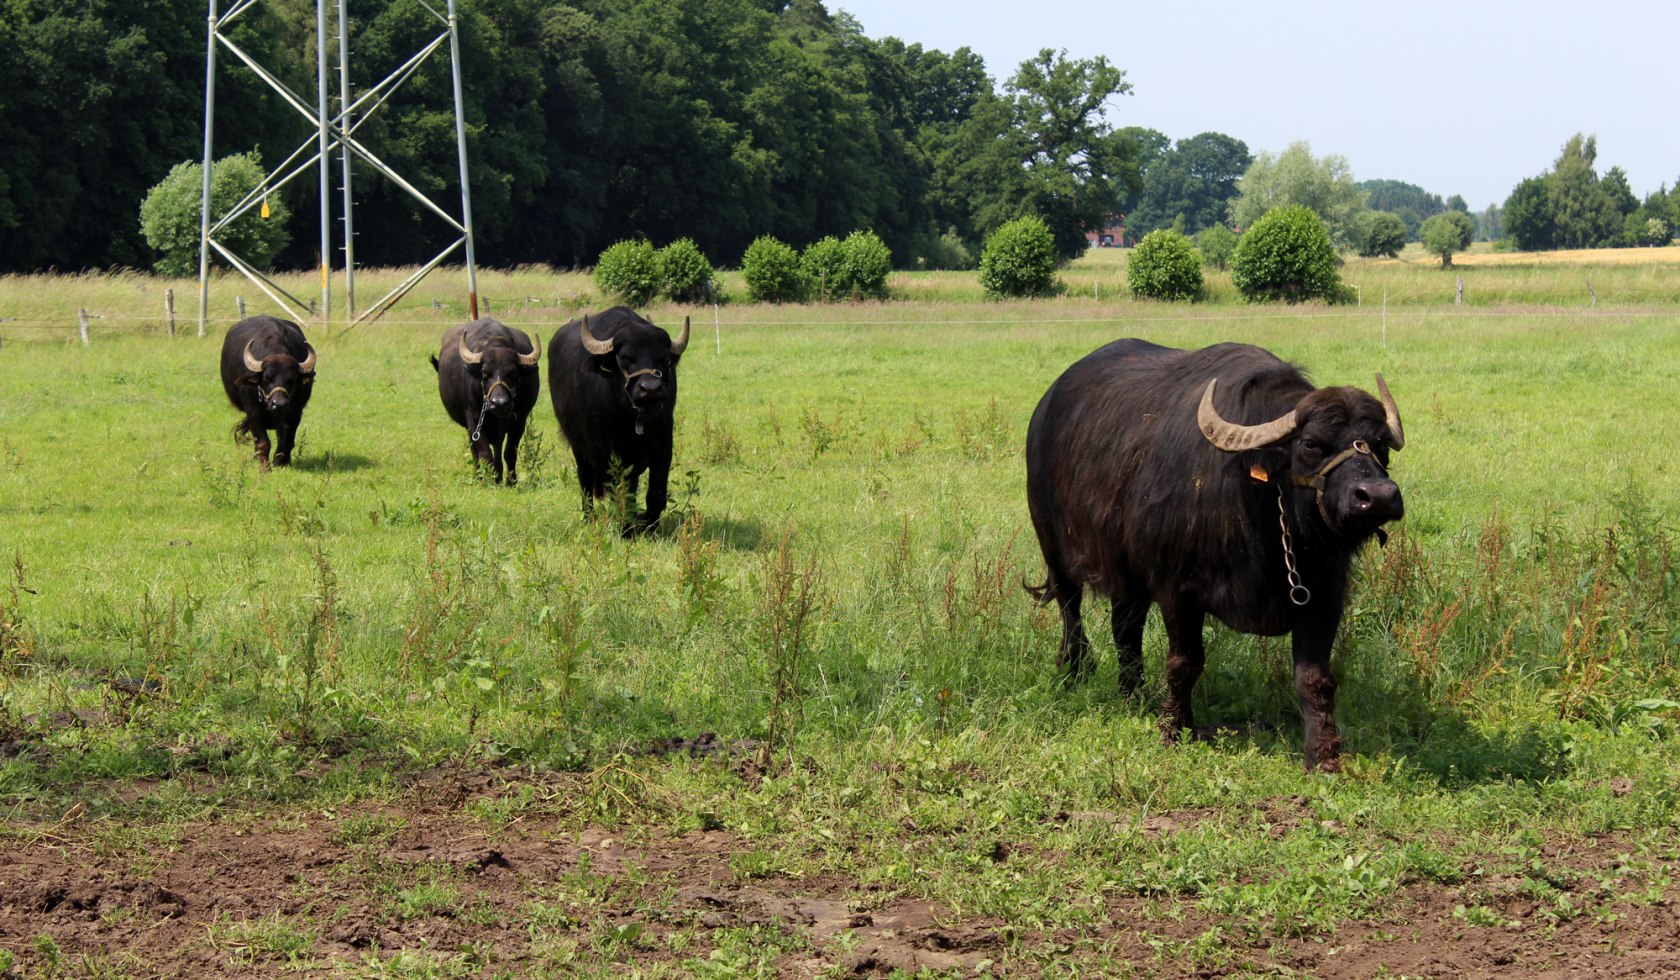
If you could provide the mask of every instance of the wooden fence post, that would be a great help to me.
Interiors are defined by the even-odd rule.
[[[240,319],[245,319],[247,314],[246,311],[246,303],[242,295],[237,295],[236,298],[238,312]]]
[[[79,308],[79,327],[80,339],[84,346],[90,346],[88,314],[85,308]]]
[[[176,321],[173,288],[168,288],[165,294],[165,306],[166,312],[168,337],[174,338],[176,331]]]
[[[1455,301],[1455,305],[1462,305],[1463,301],[1463,297],[1464,285],[1462,276],[1457,276],[1457,283]]]

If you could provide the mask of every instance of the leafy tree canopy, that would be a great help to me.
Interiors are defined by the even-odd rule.
[[[1312,210],[1322,221],[1333,245],[1339,250],[1355,248],[1358,242],[1366,195],[1355,183],[1346,159],[1336,154],[1314,159],[1309,142],[1301,141],[1293,144],[1276,156],[1262,151],[1237,184],[1239,194],[1231,209],[1232,221],[1242,229],[1257,223],[1261,216],[1277,208],[1298,205]]]

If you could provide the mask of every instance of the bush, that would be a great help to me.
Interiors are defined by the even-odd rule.
[[[150,246],[160,254],[154,268],[166,275],[186,277],[197,274],[202,206],[202,163],[178,163],[146,196],[140,208],[141,231]],[[269,200],[269,217],[262,217],[260,208],[253,208],[215,234],[216,239],[253,267],[263,270],[290,240],[285,225],[290,211],[277,195]],[[222,216],[267,178],[256,151],[213,161],[211,172],[211,215]]]
[[[1279,300],[1295,302],[1317,297],[1336,302],[1341,292],[1336,253],[1323,223],[1313,210],[1300,204],[1273,209],[1263,216],[1243,235],[1231,257],[1231,280],[1247,301],[1253,302]]]
[[[799,260],[799,269],[810,291],[817,300],[825,302],[836,296],[844,294],[843,278],[844,255],[841,241],[833,236],[827,236],[806,246]]]
[[[1398,215],[1389,212],[1377,211],[1368,216],[1358,251],[1363,257],[1397,257],[1406,244],[1407,234],[1404,222]]]
[[[1041,296],[1052,295],[1060,291],[1061,285],[1055,275],[1056,257],[1054,240],[1048,227],[1040,217],[1030,215],[1008,222],[999,228],[987,239],[979,265],[979,280],[986,293],[993,296]]]
[[[1200,231],[1195,239],[1198,249],[1201,253],[1204,265],[1222,270],[1227,267],[1230,257],[1239,240],[1239,236],[1223,225],[1214,225]]]
[[[622,240],[610,246],[599,255],[594,274],[594,282],[608,295],[632,306],[643,306],[658,293],[660,285],[659,264],[653,245],[645,240]]]
[[[1181,233],[1166,228],[1147,233],[1130,254],[1127,267],[1128,288],[1134,297],[1159,299],[1171,301],[1197,299],[1201,293],[1203,282],[1201,258],[1189,239]]]
[[[795,250],[772,236],[764,235],[754,240],[742,256],[742,273],[751,299],[760,302],[794,302],[802,299],[807,287],[801,271],[801,260]]]
[[[853,231],[841,244],[841,276],[839,284],[847,294],[855,298],[885,298],[887,294],[886,280],[892,269],[892,255],[890,250],[874,231]]]
[[[708,286],[713,277],[713,267],[691,238],[682,238],[658,250],[656,255],[658,275],[665,295],[674,301],[696,303],[706,299]]]

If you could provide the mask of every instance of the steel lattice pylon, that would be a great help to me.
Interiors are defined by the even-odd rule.
[[[448,0],[444,14],[424,0],[417,2],[444,27],[440,34],[384,79],[351,101],[347,0],[336,0],[340,80],[337,114],[329,114],[328,31],[328,0],[317,0],[317,99],[314,108],[224,35],[221,30],[259,0],[233,0],[226,13],[218,14],[219,0],[208,0],[208,16],[200,250],[198,334],[204,336],[208,314],[208,263],[213,249],[295,319],[305,321],[310,304],[297,299],[214,237],[228,224],[262,204],[271,193],[316,166],[320,185],[321,306],[312,313],[322,324],[330,321],[331,224],[330,161],[334,150],[340,154],[347,310],[352,323],[380,315],[454,252],[464,246],[470,316],[477,318],[476,268],[464,123],[459,39],[455,0]],[[446,42],[449,48],[461,189],[461,209],[459,218],[423,194],[355,138],[356,129]],[[217,45],[230,52],[311,123],[317,134],[299,145],[258,187],[220,216],[210,214]],[[359,158],[398,186],[459,233],[459,237],[364,312],[356,316],[354,288],[352,157]]]

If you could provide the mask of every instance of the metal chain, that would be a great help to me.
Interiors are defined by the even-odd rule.
[[[1278,486],[1278,499],[1279,521],[1287,580],[1290,587],[1288,595],[1291,602],[1298,606],[1306,606],[1311,598],[1311,592],[1303,585],[1297,570],[1291,535],[1286,523],[1286,513],[1282,487]]]

